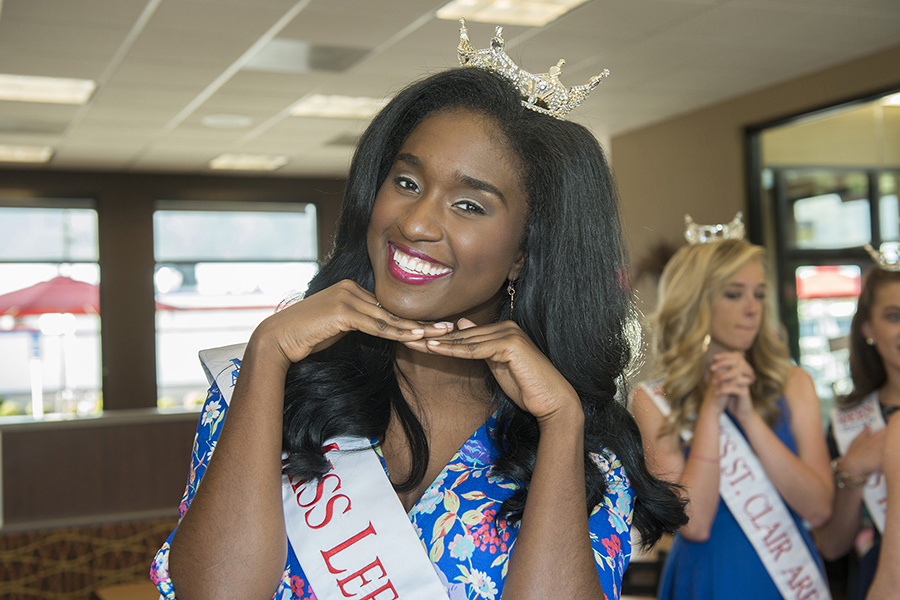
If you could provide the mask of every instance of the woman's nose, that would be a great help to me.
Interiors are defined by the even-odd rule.
[[[747,304],[745,308],[746,313],[755,315],[761,310],[762,306],[762,302],[757,298],[751,297]]]
[[[418,240],[435,241],[441,237],[440,212],[440,205],[437,200],[428,196],[422,196],[407,206],[406,210],[398,222],[401,231],[406,238],[412,240]]]

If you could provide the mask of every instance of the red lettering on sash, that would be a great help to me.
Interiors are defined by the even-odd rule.
[[[322,479],[318,482],[314,499],[310,502],[305,504],[300,501],[300,493],[296,493],[298,506],[305,508],[310,507],[317,503],[321,500],[324,490],[324,485],[327,480],[331,478],[337,479],[337,484],[332,492],[338,491],[341,487],[341,482],[339,477],[333,473],[329,473],[322,477]]]
[[[730,468],[728,465],[722,469],[722,474],[729,477],[736,474],[741,467],[743,474],[736,478],[728,482],[730,486],[734,486],[743,480],[749,477],[751,480],[755,480],[753,473],[744,458],[738,457],[731,463]]]
[[[331,573],[336,574],[344,572],[347,569],[335,569],[330,562],[333,557],[338,553],[344,550],[362,539],[370,535],[377,535],[370,521],[368,525],[364,530],[341,543],[329,550],[321,552],[327,567]]]
[[[796,600],[812,600],[819,597],[818,591],[814,589],[814,583],[811,576],[805,574],[801,577],[803,567],[797,567],[787,569],[781,572],[791,575],[788,584],[791,590],[794,590],[796,594],[795,596]]]
[[[385,585],[371,593],[361,598],[360,600],[375,600],[381,594],[389,590],[395,594],[390,598],[386,598],[383,600],[397,600],[399,596],[389,580]]]
[[[777,561],[783,553],[792,549],[792,542],[787,532],[783,532],[773,538],[771,535],[778,527],[777,523],[770,533],[766,536],[765,541],[768,551],[775,555],[773,560]]]
[[[763,494],[756,494],[746,501],[743,508],[745,513],[749,516],[756,527],[760,528],[756,521],[763,516],[771,511],[772,507],[769,503],[768,498]],[[758,512],[752,513],[750,507],[751,503],[756,504],[758,500],[762,500],[764,506]]]
[[[308,526],[313,529],[319,529],[329,524],[333,516],[335,502],[342,498],[346,501],[346,508],[341,512],[344,514],[351,510],[352,504],[348,496],[340,494],[331,498],[327,501],[325,510],[326,514],[322,522],[317,525],[310,524],[310,515],[315,508],[312,508],[306,512],[305,519]]]
[[[383,566],[377,557],[373,562],[345,578],[337,581],[338,586],[345,597],[353,597],[357,593],[348,593],[345,589],[345,585],[356,578],[360,578],[359,589],[368,584],[374,580],[366,579],[365,574],[370,571],[376,568],[381,569],[381,575],[374,579],[381,579],[386,578],[387,574]],[[329,564],[329,570],[332,568]]]
[[[720,459],[725,457],[731,451],[737,449],[737,446],[724,432],[721,434],[724,441],[720,454]]]

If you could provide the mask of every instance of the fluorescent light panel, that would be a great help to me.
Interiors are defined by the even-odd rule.
[[[227,153],[220,155],[209,162],[209,168],[216,170],[236,170],[259,171],[274,171],[288,163],[288,156],[278,156],[247,154],[231,154]]]
[[[453,20],[464,18],[468,21],[505,25],[532,26],[543,26],[575,8],[588,0],[546,0],[540,1],[518,0],[453,0],[437,11],[437,17],[441,19]]]
[[[0,100],[81,105],[87,102],[96,88],[96,82],[89,80],[18,75],[0,74]]]
[[[311,94],[298,101],[290,110],[291,116],[337,118],[371,118],[386,105],[389,99],[368,97],[355,97],[336,95]]]
[[[51,146],[26,146],[0,145],[0,162],[33,163],[45,163],[49,161],[55,152]]]

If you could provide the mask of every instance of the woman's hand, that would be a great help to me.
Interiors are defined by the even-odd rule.
[[[873,433],[867,425],[851,443],[844,456],[840,458],[839,463],[842,470],[853,476],[867,476],[882,469],[883,456],[886,432],[886,427]]]
[[[446,356],[474,360],[485,360],[502,389],[517,405],[537,418],[539,424],[543,424],[558,416],[578,415],[581,410],[580,400],[574,389],[550,361],[527,336],[516,323],[509,321],[480,326],[467,319],[459,319],[457,331],[448,334],[439,339],[422,339],[405,342],[406,346],[416,350]]]
[[[372,293],[350,280],[343,280],[276,313],[264,320],[254,332],[251,342],[282,355],[285,368],[290,364],[329,347],[351,331],[358,331],[386,339],[403,342],[413,341],[428,336],[438,336],[452,330],[453,323],[422,323],[398,317],[381,307]]]
[[[754,411],[750,390],[750,387],[755,380],[755,372],[741,352],[725,352],[716,354],[710,367],[710,380],[708,388],[723,408],[728,410],[739,423],[743,423]]]

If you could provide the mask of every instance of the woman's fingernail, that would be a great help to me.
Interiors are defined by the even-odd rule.
[[[411,333],[418,335],[424,334],[425,332],[425,330],[420,328],[416,328],[411,330]]]
[[[433,325],[438,328],[449,329],[453,327],[453,323],[449,322],[437,322]]]
[[[440,345],[440,342],[436,340],[428,340],[427,343],[428,345],[435,346]]]

